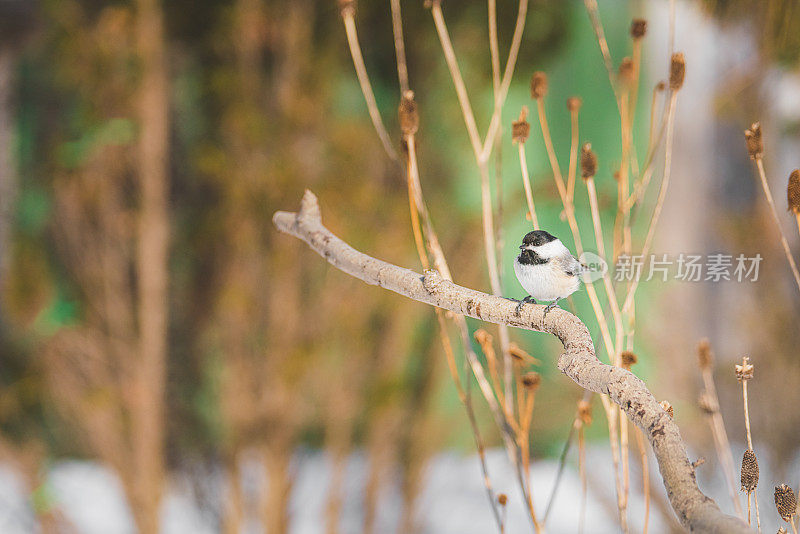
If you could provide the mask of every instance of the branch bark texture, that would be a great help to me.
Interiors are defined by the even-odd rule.
[[[528,304],[517,313],[514,301],[459,286],[443,278],[437,271],[429,270],[424,275],[371,257],[356,250],[330,232],[322,223],[317,198],[309,191],[305,192],[299,213],[276,212],[272,220],[278,230],[301,239],[335,267],[371,285],[377,285],[417,301],[489,322],[553,334],[561,341],[565,349],[558,361],[558,368],[584,389],[606,395],[623,409],[632,422],[644,431],[652,446],[670,502],[682,525],[692,532],[715,533],[743,533],[752,531],[745,522],[722,512],[714,501],[700,491],[677,426],[640,379],[628,371],[602,363],[597,357],[589,331],[581,320],[569,312],[556,308],[544,317],[544,306]]]

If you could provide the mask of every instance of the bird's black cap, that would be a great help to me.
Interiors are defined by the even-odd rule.
[[[522,241],[520,248],[527,246],[540,246],[553,241],[557,239],[556,237],[545,231],[541,230],[536,230],[530,232],[525,235]]]

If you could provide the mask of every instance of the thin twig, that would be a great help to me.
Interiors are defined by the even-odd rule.
[[[586,459],[586,451],[584,431],[584,426],[582,422],[579,428],[579,474],[581,482],[581,499],[579,525],[578,533],[583,534],[586,516],[587,492]]]
[[[351,56],[372,123],[385,150],[390,159],[396,162],[401,161],[391,142],[390,137],[383,123],[366,69],[358,39],[354,17],[352,9],[345,9],[341,11]]]
[[[499,92],[494,99],[494,110],[484,143],[482,145],[466,89],[444,19],[439,0],[432,3],[431,10],[437,32],[456,91],[481,178],[482,216],[484,243],[491,288],[495,294],[502,294],[498,267],[496,239],[489,181],[488,158],[494,145],[495,136],[499,130],[501,110],[506,97],[515,66],[524,27],[528,0],[520,0],[517,19],[511,46]],[[504,359],[504,372],[506,407],[508,409],[512,400],[511,369],[511,359],[508,349],[510,340],[507,328],[501,324],[498,331]],[[531,519],[536,523],[532,513]]]
[[[545,511],[542,522],[546,524],[555,501],[556,492],[560,486],[568,453],[574,438],[575,431],[582,428],[581,414],[579,408],[575,415],[560,455],[555,479]],[[592,392],[585,391],[581,401],[582,402],[590,403],[592,396]]]
[[[739,502],[735,479],[735,467],[725,426],[719,408],[719,403],[711,366],[702,367],[702,375],[705,391],[705,397],[709,405],[712,435],[719,460],[727,483],[729,495],[733,503],[735,511],[740,518],[744,516]]]
[[[608,45],[600,18],[598,7],[596,0],[584,0],[584,4],[590,17],[590,20],[602,53],[604,64],[606,68],[609,80],[616,97],[617,93],[617,88],[616,77]]]
[[[574,198],[574,191],[577,172],[579,134],[578,109],[575,107],[570,109],[571,136],[567,186],[567,199],[571,204]]]
[[[396,60],[398,72],[398,78],[400,87],[401,95],[404,95],[410,89],[409,84],[407,64],[405,50],[403,35],[402,24],[401,7],[400,0],[390,0],[393,28],[394,42],[396,54]]]
[[[650,492],[649,467],[647,455],[647,451],[643,435],[641,430],[636,426],[635,432],[637,443],[639,450],[642,469],[642,478],[645,508],[644,517],[643,534],[647,534],[649,526],[650,508]]]
[[[762,160],[760,157],[755,159],[763,191],[770,208],[775,224],[780,234],[781,243],[799,291],[800,289],[800,275],[781,225],[780,219],[778,215],[768,182],[767,181]]]
[[[489,44],[492,69],[492,75],[494,98],[497,99],[500,86],[500,70],[499,47],[498,39],[497,18],[496,0],[487,0],[488,15],[489,37]]]
[[[456,92],[459,103],[465,123],[474,154],[480,154],[482,149],[480,137],[465,85],[458,65],[454,50],[441,9],[440,2],[434,2],[431,7],[431,11],[435,26],[445,58]]]
[[[540,228],[532,194],[524,147],[524,143],[520,142],[518,148],[519,158],[523,182],[524,188],[530,216],[533,227],[536,231]]]
[[[673,137],[675,105],[677,99],[678,91],[672,89],[670,98],[670,102],[667,119],[667,125],[664,173],[658,199],[651,217],[648,230],[641,253],[644,258],[648,255],[659,217],[662,210],[668,188],[671,169]],[[639,281],[639,277],[634,277],[631,285],[628,290],[622,309],[624,314],[630,309]]]

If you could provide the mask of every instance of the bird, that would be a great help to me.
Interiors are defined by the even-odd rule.
[[[525,235],[519,248],[521,252],[514,261],[514,271],[519,282],[529,295],[520,301],[517,307],[518,315],[524,303],[542,301],[550,302],[545,309],[544,315],[557,306],[559,301],[575,292],[580,287],[581,275],[588,269],[572,255],[567,247],[556,237],[544,230],[534,230]]]

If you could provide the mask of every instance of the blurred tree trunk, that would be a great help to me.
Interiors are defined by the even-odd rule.
[[[168,87],[163,16],[158,0],[138,0],[137,47],[141,70],[141,83],[139,97],[139,120],[138,171],[140,190],[140,206],[137,251],[139,351],[140,362],[135,388],[135,405],[132,416],[133,451],[136,468],[136,490],[134,512],[140,530],[145,534],[156,533],[159,527],[159,509],[164,480],[164,413],[167,346],[168,268],[169,227],[168,212]]]

